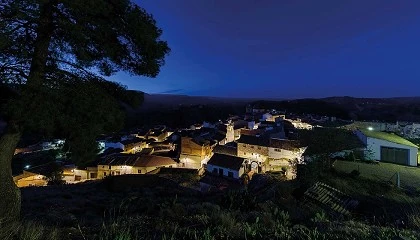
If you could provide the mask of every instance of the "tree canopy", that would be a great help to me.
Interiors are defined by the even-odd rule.
[[[106,81],[105,78],[119,71],[124,71],[134,75],[150,77],[156,77],[164,63],[164,59],[170,50],[166,42],[160,39],[162,32],[151,15],[142,8],[128,0],[1,0],[0,5],[0,91],[8,93],[0,97],[1,103],[0,114],[7,122],[7,127],[0,139],[0,216],[18,217],[20,209],[20,193],[13,182],[11,175],[11,162],[14,151],[24,131],[35,131],[49,135],[59,135],[67,139],[74,161],[87,161],[94,156],[96,150],[95,137],[104,132],[118,129],[122,123],[122,114],[119,108],[119,101],[128,101],[139,104],[143,98],[135,92],[127,92],[125,87],[120,84]]]
[[[164,63],[164,57],[170,52],[166,42],[159,39],[163,31],[157,27],[154,18],[140,7],[126,0],[93,0],[89,1],[73,0],[25,0],[19,1],[7,0],[0,3],[0,82],[3,88],[8,88],[8,99],[3,99],[3,113],[8,119],[16,122],[27,130],[35,130],[47,135],[57,134],[65,136],[72,146],[72,151],[82,156],[92,149],[96,135],[121,128],[123,115],[119,110],[118,101],[122,101],[134,106],[142,102],[142,94],[126,90],[125,86],[103,79],[118,71],[126,71],[134,75],[155,77]]]

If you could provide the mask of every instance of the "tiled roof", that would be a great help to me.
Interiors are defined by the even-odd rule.
[[[245,160],[246,159],[234,156],[226,155],[215,153],[208,162],[207,164],[210,165],[221,167],[233,170],[239,170]]]
[[[278,124],[276,122],[266,121],[262,121],[261,123],[260,121],[260,126],[275,126]]]
[[[136,167],[157,167],[171,165],[176,163],[174,160],[168,157],[159,156],[151,155],[142,155],[138,157],[137,160],[134,165]]]
[[[241,135],[240,139],[238,139],[238,143],[242,143],[247,144],[261,146],[268,146],[269,144],[269,138],[263,136],[259,137],[247,135]]]
[[[306,191],[304,195],[304,200],[303,204],[310,207],[314,204],[322,208],[326,211],[333,214],[338,215],[350,215],[359,204],[357,200],[352,199],[351,197],[336,189],[324,183],[318,182],[313,186]]]
[[[124,166],[147,167],[156,167],[170,165],[177,163],[172,159],[167,157],[151,155],[143,155],[135,154],[137,155],[127,154],[116,154],[107,157],[101,161],[98,165]]]
[[[300,145],[299,141],[282,139],[277,139],[273,138],[271,139],[270,140],[270,147],[275,148],[283,149],[288,150],[293,150],[300,147],[299,145]]]
[[[264,133],[266,131],[263,129],[251,129],[253,130],[247,129],[242,129],[241,131],[241,135],[251,135],[255,136],[256,135],[260,135]]]
[[[99,162],[98,165],[102,165],[119,166],[133,166],[136,161],[138,156],[137,155],[127,154],[114,154],[106,157]]]
[[[217,145],[213,150],[214,153],[222,154],[227,155],[233,156],[237,156],[237,148],[233,147],[230,147],[225,145]]]

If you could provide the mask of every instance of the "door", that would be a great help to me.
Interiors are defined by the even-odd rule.
[[[408,165],[409,161],[409,149],[394,148],[388,147],[381,147],[381,161],[388,162],[405,165]]]

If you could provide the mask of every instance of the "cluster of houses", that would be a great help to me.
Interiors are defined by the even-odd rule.
[[[246,178],[251,179],[254,174],[263,174],[267,172],[281,172],[288,179],[294,179],[296,172],[294,166],[304,162],[307,148],[299,139],[298,129],[312,130],[315,126],[297,119],[286,118],[285,113],[273,110],[251,108],[244,116],[232,116],[224,121],[210,122],[195,124],[187,129],[169,129],[165,126],[158,126],[148,129],[139,129],[121,136],[105,138],[98,141],[99,146],[103,149],[98,157],[90,166],[80,169],[73,165],[63,165],[63,179],[68,183],[76,183],[84,181],[102,179],[106,177],[127,174],[152,174],[158,172],[162,168],[179,168],[196,169],[198,174],[206,174],[217,178],[232,179]],[[417,166],[418,147],[407,140],[392,134],[376,131],[372,129],[363,129],[355,131],[355,135],[359,138],[364,147],[366,158],[374,160],[397,163],[412,166]],[[14,179],[19,187],[34,186],[43,186],[47,184],[45,173],[46,169],[42,165],[26,169],[21,173],[15,175]]]

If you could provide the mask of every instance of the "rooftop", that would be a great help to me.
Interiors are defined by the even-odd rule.
[[[238,139],[238,143],[242,143],[247,144],[261,146],[268,146],[269,144],[269,138],[262,136],[260,137],[248,135],[241,135],[240,139]]]
[[[136,167],[155,167],[171,165],[176,163],[174,160],[168,157],[159,156],[151,155],[142,155],[138,157],[137,160],[134,165]]]
[[[292,151],[300,147],[300,142],[295,140],[277,139],[274,138],[270,139],[270,147],[275,148],[283,149]]]
[[[221,167],[233,170],[239,170],[245,160],[244,158],[216,153],[215,153],[208,162],[207,164]]]
[[[151,155],[145,155],[135,154],[137,155],[129,154],[115,154],[110,156],[109,156],[102,160],[99,164],[100,165],[123,166],[146,167],[156,167],[170,165],[177,163],[172,159],[168,157],[159,156]]]
[[[238,148],[229,146],[223,145],[217,145],[213,150],[214,154],[215,153],[227,155],[236,156],[237,154],[237,149]]]
[[[389,133],[377,131],[373,131],[362,129],[363,130],[359,130],[366,136],[372,138],[380,139],[383,140],[399,144],[409,146],[418,148],[418,146],[411,142],[397,135]]]

